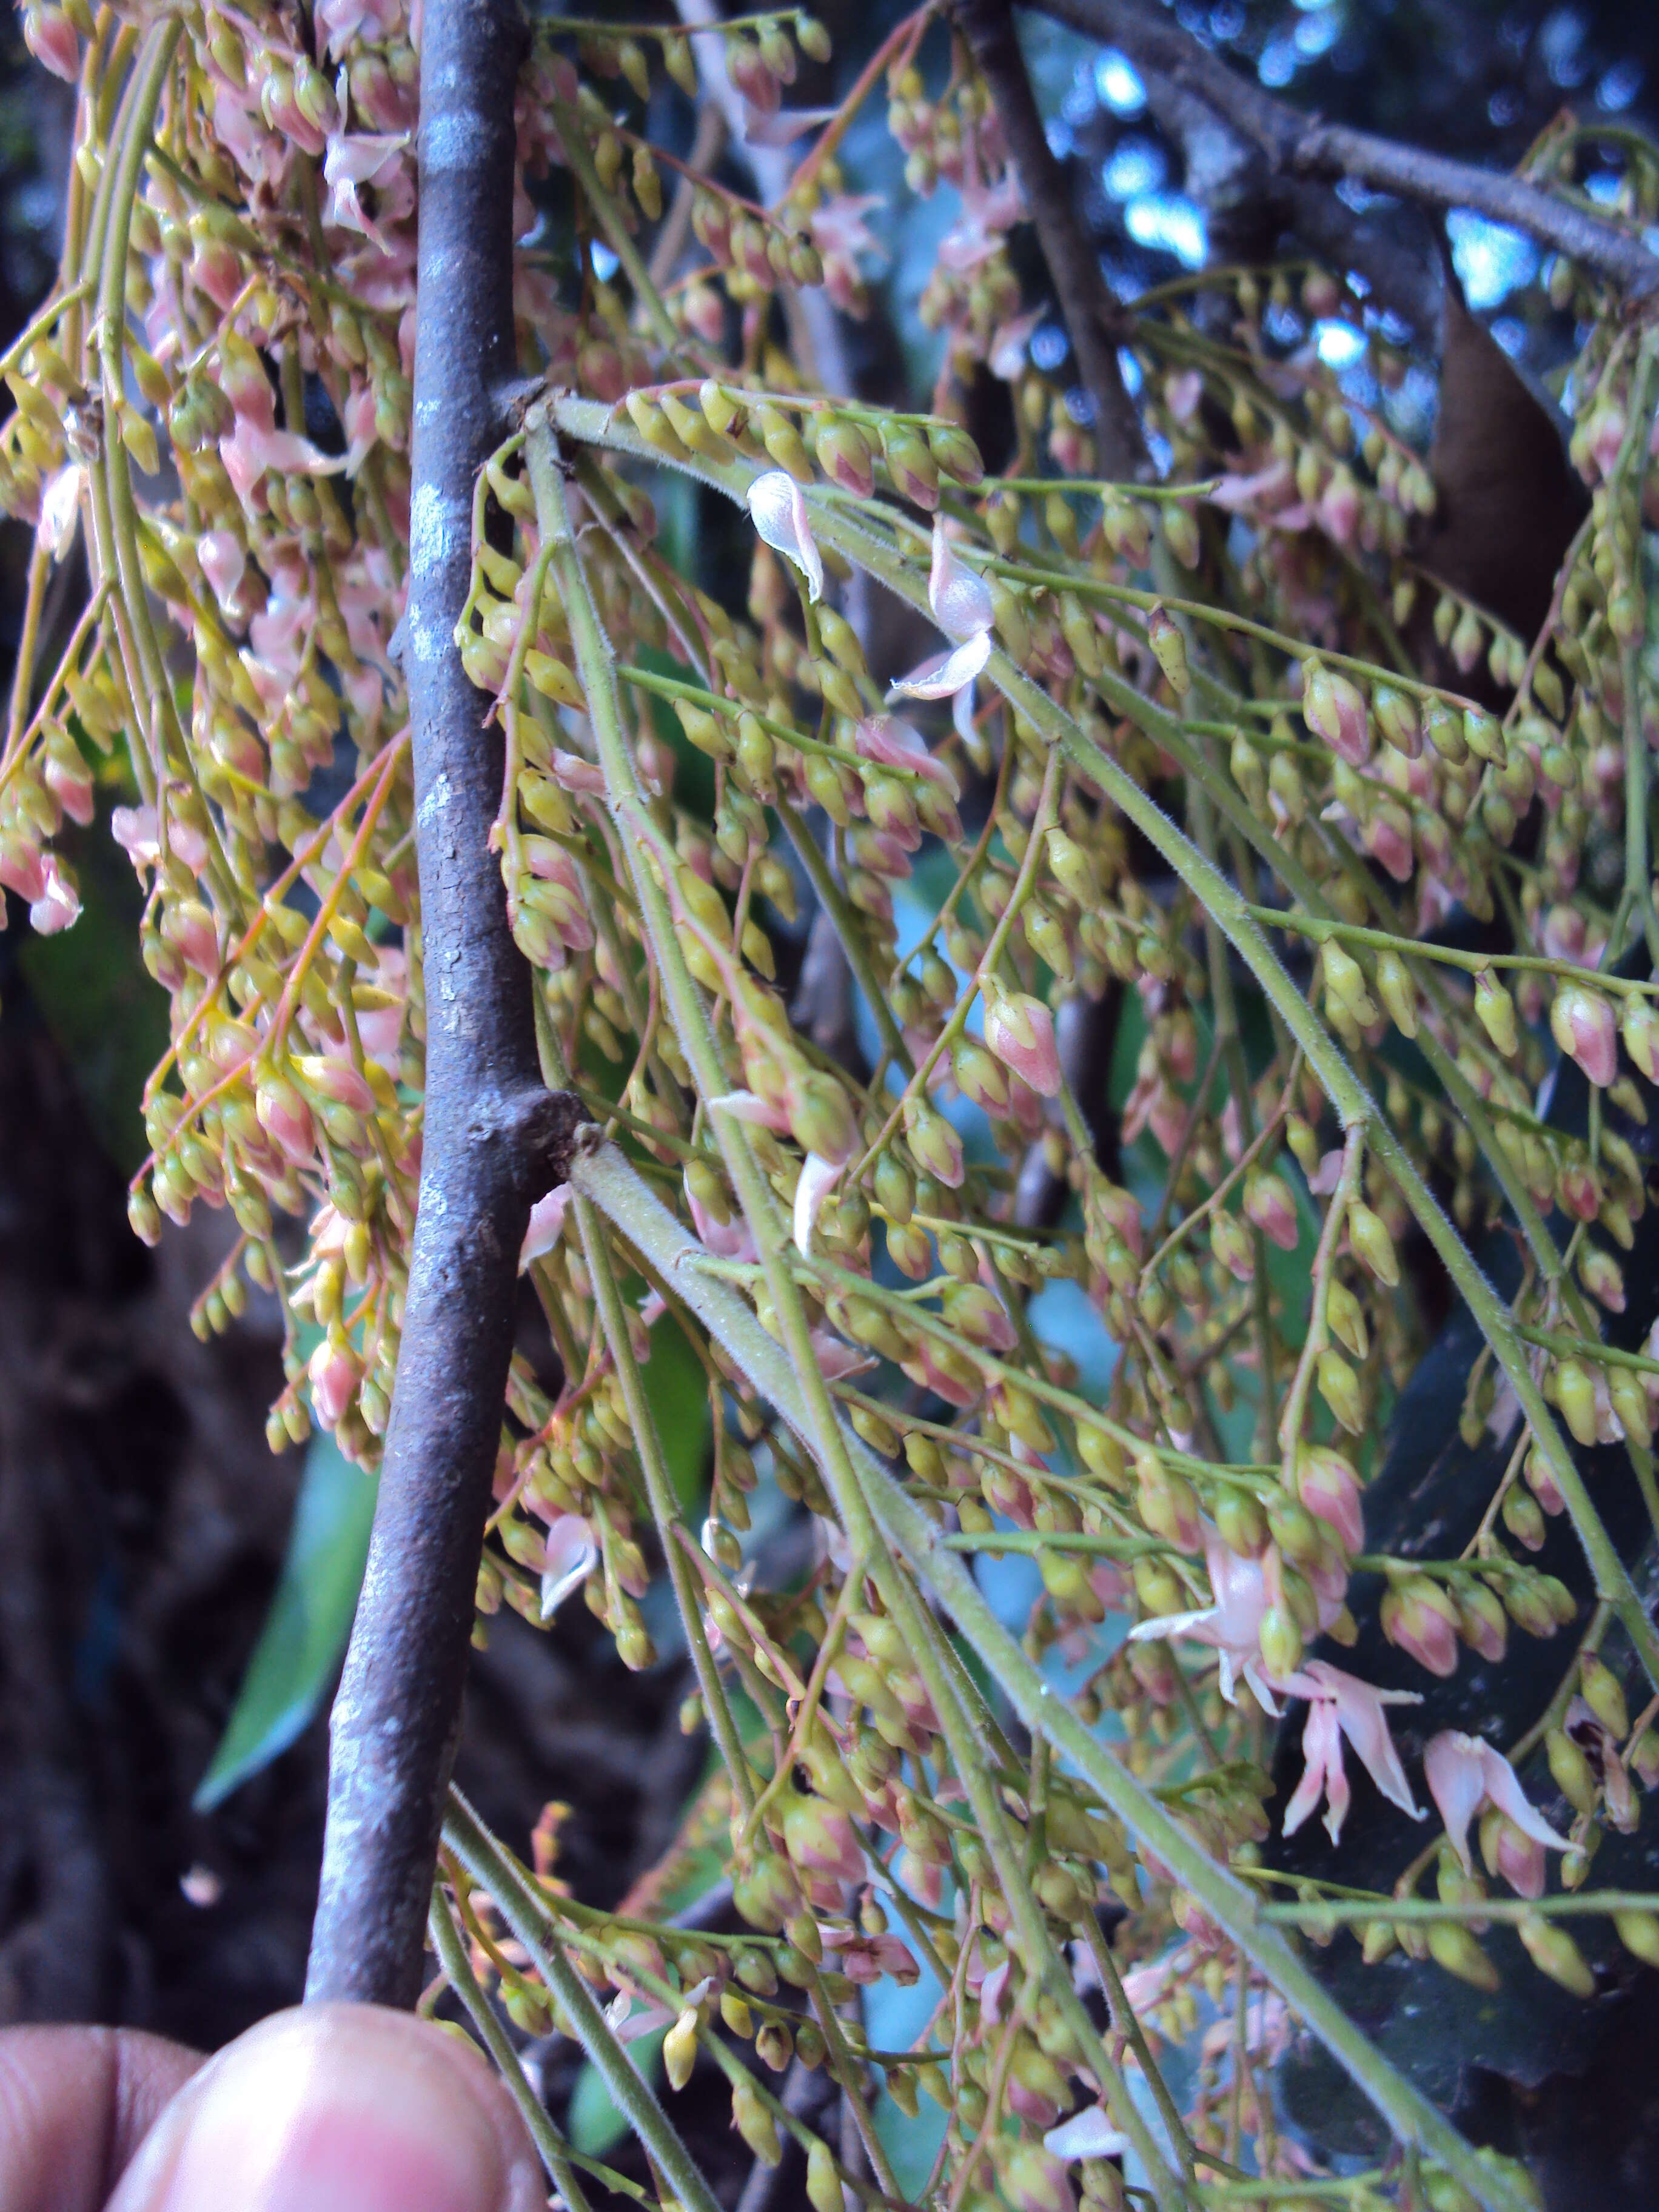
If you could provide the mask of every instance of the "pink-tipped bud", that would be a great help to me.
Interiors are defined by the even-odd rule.
[[[1385,1591],[1381,1606],[1381,1622],[1387,1638],[1437,1676],[1448,1678],[1456,1671],[1458,1662],[1458,1616],[1455,1606],[1445,1589],[1425,1576],[1414,1576]]]
[[[23,27],[26,44],[37,60],[55,75],[71,85],[77,82],[80,72],[80,51],[78,37],[66,13],[52,7],[32,7],[25,9]]]
[[[874,489],[874,453],[861,428],[854,422],[832,416],[824,417],[814,440],[816,459],[828,478],[860,499],[872,498]]]
[[[1561,1170],[1559,1179],[1559,1193],[1563,1207],[1578,1220],[1588,1223],[1597,1219],[1603,1200],[1599,1179],[1586,1160],[1571,1160]]]
[[[809,1876],[830,1875],[844,1883],[863,1880],[866,1871],[864,1856],[847,1814],[811,1796],[795,1794],[787,1798],[781,1822],[785,1844],[793,1864]]]
[[[1254,1170],[1247,1176],[1242,1206],[1246,1217],[1281,1250],[1294,1251],[1298,1241],[1299,1228],[1295,1205],[1289,1188],[1281,1177],[1272,1171]]]
[[[1315,661],[1305,667],[1303,701],[1304,717],[1308,727],[1352,767],[1359,768],[1369,759],[1371,749],[1370,728],[1364,697],[1353,684]]]
[[[986,988],[985,1037],[988,1049],[1042,1097],[1055,1097],[1060,1086],[1061,1076],[1052,1015],[1045,1005],[1026,994],[1007,994],[993,982]]]
[[[1303,1505],[1332,1528],[1350,1555],[1364,1549],[1364,1521],[1359,1484],[1353,1466],[1342,1454],[1328,1447],[1304,1445],[1298,1452],[1296,1465],[1297,1492]]]
[[[46,896],[46,879],[44,859],[39,846],[15,831],[0,832],[0,883],[25,900],[34,902]]]
[[[313,1413],[319,1424],[331,1429],[338,1423],[356,1393],[361,1371],[358,1361],[343,1337],[331,1336],[318,1346],[307,1368]]]
[[[1578,984],[1567,984],[1558,989],[1551,1010],[1551,1030],[1561,1050],[1575,1060],[1593,1085],[1603,1089],[1613,1082],[1617,1071],[1617,1031],[1612,1005],[1600,994]]]
[[[376,1100],[367,1081],[349,1062],[320,1055],[307,1055],[296,1059],[293,1065],[304,1084],[323,1100],[366,1114],[375,1111]]]
[[[268,1068],[259,1077],[256,1091],[256,1109],[259,1124],[296,1165],[310,1166],[315,1153],[315,1133],[311,1112],[296,1085],[287,1077]]]

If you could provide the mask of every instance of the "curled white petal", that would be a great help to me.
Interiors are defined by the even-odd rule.
[[[785,1124],[781,1111],[750,1091],[740,1090],[711,1098],[708,1103],[711,1110],[720,1110],[745,1123],[775,1128]]]
[[[990,629],[994,617],[991,593],[982,577],[969,568],[957,556],[944,528],[941,518],[934,517],[928,597],[930,607],[937,625],[955,642],[960,643]]]
[[[562,1184],[538,1200],[532,1208],[520,1257],[519,1271],[521,1274],[532,1261],[554,1249],[561,1237],[571,1194],[568,1184]]]
[[[842,1171],[842,1164],[832,1163],[816,1154],[808,1153],[804,1162],[796,1188],[793,1206],[793,1231],[795,1243],[803,1255],[810,1255],[811,1234],[822,1203]]]
[[[1127,2136],[1113,2126],[1102,2107],[1095,2106],[1082,2110],[1043,2135],[1043,2148],[1053,2155],[1066,2160],[1118,2156],[1129,2148]]]
[[[39,529],[41,541],[55,560],[62,560],[72,544],[79,512],[79,499],[85,472],[79,464],[72,463],[57,471],[45,484],[40,501]]]
[[[562,1515],[550,1524],[545,1543],[544,1567],[540,1595],[540,1613],[544,1622],[551,1619],[566,1597],[584,1581],[599,1558],[597,1546],[586,1522],[578,1515]]]
[[[763,473],[750,483],[747,502],[757,532],[766,544],[789,559],[807,577],[810,600],[816,602],[822,595],[823,585],[823,562],[810,526],[810,520],[801,488],[786,471],[777,470]]]
[[[933,657],[890,687],[890,696],[934,699],[953,696],[970,685],[986,667],[993,646],[988,630],[976,633],[946,654]]]

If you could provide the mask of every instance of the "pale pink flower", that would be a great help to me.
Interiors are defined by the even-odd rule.
[[[151,803],[135,807],[118,806],[111,811],[111,830],[116,842],[125,850],[140,874],[159,859],[159,832],[156,811]]]
[[[1259,1640],[1262,1619],[1270,1601],[1262,1560],[1243,1557],[1226,1547],[1213,1527],[1203,1530],[1203,1543],[1212,1595],[1210,1607],[1141,1621],[1128,1632],[1131,1643],[1184,1638],[1217,1650],[1218,1660],[1218,1686],[1226,1702],[1235,1704],[1237,1680],[1242,1675],[1264,1712],[1277,1717],[1279,1708],[1270,1686],[1260,1670]],[[1340,1607],[1340,1601],[1330,1608],[1331,1618]]]
[[[932,757],[921,733],[908,722],[883,714],[863,719],[854,726],[854,746],[862,757],[883,765],[896,767],[918,773],[943,789],[953,802],[959,794],[959,786],[949,765]]]
[[[688,1193],[688,1203],[698,1239],[710,1254],[715,1257],[751,1262],[757,1259],[757,1249],[745,1218],[739,1211],[723,1223],[702,1206],[696,1197]]]
[[[972,179],[962,185],[963,214],[941,241],[936,257],[940,267],[961,275],[978,266],[1000,248],[1006,233],[1021,218],[1024,210],[1018,174],[1011,168],[992,186]]]
[[[232,531],[220,528],[205,532],[197,542],[197,555],[203,574],[222,605],[230,601],[246,574],[246,556],[240,540]]]
[[[29,910],[31,925],[40,935],[55,934],[70,927],[81,913],[80,896],[56,854],[47,851],[42,860],[43,887],[40,895],[31,903]]]
[[[914,697],[929,699],[951,697],[968,690],[988,664],[993,646],[988,630],[975,634],[948,653],[933,656],[890,686],[889,697]]]
[[[1468,1872],[1473,1869],[1468,1839],[1468,1826],[1484,1802],[1497,1808],[1527,1838],[1544,1848],[1565,1850],[1571,1847],[1547,1823],[1528,1799],[1508,1759],[1480,1738],[1456,1730],[1445,1730],[1431,1738],[1423,1755],[1428,1788],[1444,1823],[1447,1836]]]
[[[598,1559],[598,1547],[586,1522],[577,1515],[560,1515],[550,1526],[544,1545],[540,1598],[540,1617],[544,1622],[551,1619],[563,1601],[585,1579]]]
[[[1043,2136],[1043,2148],[1053,2155],[1066,2161],[1088,2158],[1109,2158],[1121,2155],[1130,2148],[1127,2136],[1114,2127],[1104,2110],[1099,2105],[1084,2108]]]
[[[962,561],[951,543],[943,518],[936,515],[933,522],[928,599],[934,621],[948,638],[959,644],[990,629],[994,617],[991,593],[982,577]]]
[[[1041,306],[1001,324],[993,334],[988,363],[994,375],[1011,383],[1018,380],[1025,367],[1030,338],[1049,311],[1046,306]]]
[[[823,596],[823,564],[811,528],[810,518],[800,485],[784,470],[774,470],[758,476],[749,487],[748,506],[755,528],[763,542],[789,560],[807,579],[810,600],[815,603]]]
[[[560,1240],[571,1195],[568,1183],[558,1185],[532,1206],[519,1260],[519,1272],[523,1274],[531,1261],[553,1249]]]
[[[1285,1692],[1310,1700],[1304,1737],[1304,1773],[1285,1810],[1282,1832],[1293,1834],[1316,1809],[1322,1795],[1328,1802],[1325,1823],[1334,1843],[1338,1841],[1349,1802],[1349,1790],[1343,1765],[1342,1740],[1345,1736],[1384,1797],[1417,1820],[1425,1816],[1414,1802],[1390,1735],[1384,1708],[1390,1705],[1421,1703],[1419,1693],[1379,1689],[1323,1661],[1314,1660],[1283,1682]]]
[[[409,133],[401,131],[375,134],[340,132],[328,138],[324,163],[325,179],[330,190],[330,215],[335,225],[361,233],[385,251],[392,251],[378,223],[368,216],[361,202],[358,188],[363,185],[379,185],[401,171],[400,156],[409,143]],[[382,221],[391,211],[382,209]]]

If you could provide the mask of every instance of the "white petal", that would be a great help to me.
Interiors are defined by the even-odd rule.
[[[1043,2148],[1052,2154],[1064,2160],[1118,2156],[1129,2148],[1128,2138],[1112,2125],[1105,2112],[1098,2106],[1084,2109],[1043,2135]]]
[[[778,1126],[778,1113],[757,1094],[748,1091],[737,1091],[714,1097],[708,1102],[711,1110],[719,1109],[745,1123],[772,1127]]]
[[[933,657],[890,687],[890,696],[933,699],[952,696],[973,683],[987,665],[993,647],[989,632],[981,630],[946,654]]]
[[[966,565],[956,553],[945,532],[941,518],[934,518],[929,586],[929,604],[935,621],[948,637],[959,643],[990,629],[994,617],[991,593],[983,579]]]
[[[72,463],[56,472],[45,485],[40,499],[39,527],[41,539],[55,560],[62,560],[73,541],[79,510],[79,499],[84,472],[80,465]]]
[[[561,1237],[570,1196],[569,1185],[562,1184],[537,1201],[531,1211],[518,1265],[521,1274],[533,1260],[553,1249]]]
[[[807,578],[810,600],[816,602],[823,595],[823,565],[811,529],[809,517],[800,487],[786,471],[777,470],[763,473],[750,483],[747,500],[753,523],[763,541],[795,564]]]
[[[1211,1607],[1165,1616],[1152,1617],[1139,1623],[1128,1632],[1128,1641],[1152,1641],[1188,1635],[1196,1629],[1212,1624],[1218,1619],[1218,1608]]]
[[[843,1164],[834,1164],[816,1154],[808,1154],[802,1166],[794,1196],[793,1227],[794,1242],[803,1255],[810,1255],[812,1229],[825,1197],[841,1173]]]
[[[598,1559],[598,1549],[587,1524],[579,1515],[562,1515],[550,1524],[545,1542],[544,1571],[540,1595],[541,1619],[550,1620],[567,1596],[584,1581]]]

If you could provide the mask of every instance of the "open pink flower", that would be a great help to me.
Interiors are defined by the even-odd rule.
[[[1447,1835],[1467,1871],[1473,1871],[1468,1838],[1468,1826],[1484,1802],[1497,1808],[1533,1844],[1547,1849],[1566,1850],[1570,1844],[1553,1830],[1528,1801],[1509,1760],[1482,1739],[1457,1730],[1445,1730],[1434,1736],[1425,1749],[1424,1762],[1428,1787],[1445,1825]],[[1536,1893],[1528,1882],[1522,1893]]]
[[[1418,1820],[1425,1817],[1412,1795],[1390,1734],[1384,1708],[1390,1705],[1421,1703],[1419,1693],[1382,1690],[1317,1659],[1283,1682],[1287,1692],[1310,1699],[1310,1711],[1304,1734],[1304,1773],[1285,1810],[1282,1832],[1293,1834],[1316,1808],[1322,1795],[1328,1805],[1324,1821],[1334,1843],[1338,1842],[1351,1797],[1343,1763],[1342,1740],[1345,1736],[1384,1797]]]
[[[764,542],[794,564],[807,579],[810,599],[815,603],[823,596],[823,564],[811,528],[809,514],[800,485],[783,469],[763,472],[750,483],[747,503],[756,530]]]
[[[1263,1559],[1244,1557],[1226,1547],[1213,1527],[1206,1527],[1202,1537],[1213,1601],[1210,1607],[1140,1621],[1128,1632],[1131,1643],[1185,1638],[1218,1651],[1218,1686],[1225,1701],[1235,1704],[1237,1680],[1242,1676],[1264,1712],[1276,1718],[1279,1711],[1273,1685],[1261,1670],[1259,1641],[1263,1616],[1273,1598]],[[1341,1609],[1342,1596],[1316,1591],[1321,1627],[1327,1626]]]

